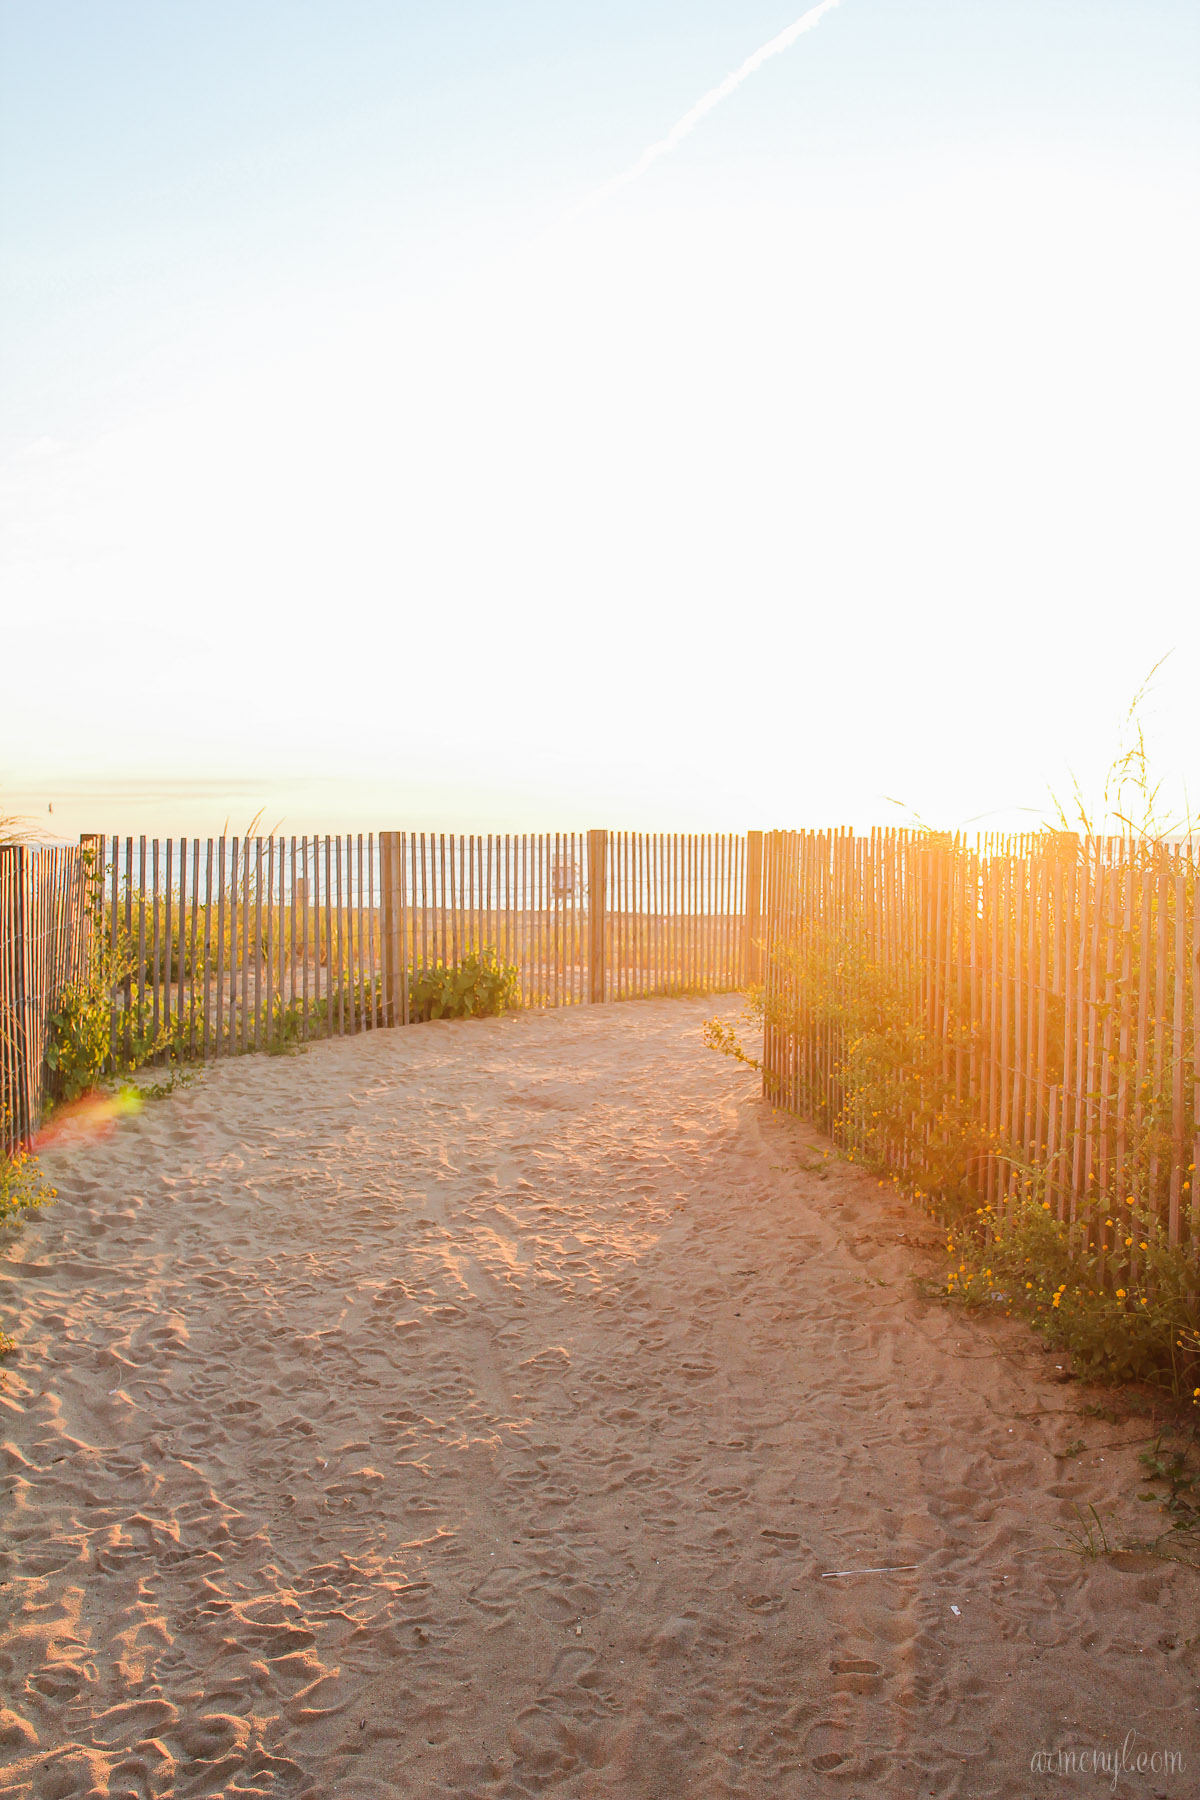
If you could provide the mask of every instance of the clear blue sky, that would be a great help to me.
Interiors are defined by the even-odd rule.
[[[604,190],[700,98],[805,9],[761,0],[699,4],[263,4],[10,4],[0,6],[0,158],[4,715],[0,720],[0,803],[77,828],[199,830],[266,806],[289,825],[796,824],[897,818],[888,795],[940,823],[1024,823],[1072,767],[1093,787],[1113,750],[1123,707],[1152,662],[1173,649],[1146,713],[1162,774],[1200,794],[1192,714],[1197,632],[1200,9],[1190,0],[844,1],[755,73],[634,183]]]

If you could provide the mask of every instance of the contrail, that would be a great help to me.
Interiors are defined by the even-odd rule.
[[[598,191],[597,198],[607,195],[639,179],[657,160],[670,154],[710,111],[731,94],[767,61],[786,50],[801,36],[814,28],[825,14],[839,4],[841,0],[822,0],[791,25],[748,57],[741,66],[705,95],[678,121],[665,137],[649,146],[629,169],[608,182]]]

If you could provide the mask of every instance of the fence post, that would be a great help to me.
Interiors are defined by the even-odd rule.
[[[30,1141],[34,1125],[32,1097],[34,1073],[30,1065],[33,1036],[29,1029],[28,854],[23,845],[9,845],[0,852],[8,879],[4,882],[7,916],[4,920],[6,942],[3,946],[7,994],[0,994],[4,1003],[0,1027],[4,1032],[8,1080],[3,1098],[7,1116],[0,1112],[0,1127],[6,1132],[8,1150],[14,1153]]]
[[[762,923],[763,847],[764,833],[760,830],[749,830],[746,835],[745,980],[747,984],[757,984],[763,980],[763,958],[761,941]]]
[[[379,836],[382,914],[382,1007],[385,1024],[403,1025],[408,1023],[408,975],[405,936],[405,899],[403,881],[402,836],[397,832],[381,832]]]
[[[605,954],[607,881],[607,853],[608,833],[604,830],[589,830],[587,835],[588,853],[588,935],[589,1001],[595,1004],[603,1003],[606,996],[606,977]]]

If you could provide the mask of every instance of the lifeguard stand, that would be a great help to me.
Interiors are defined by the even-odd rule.
[[[551,867],[551,887],[553,899],[562,903],[575,904],[579,893],[579,869],[574,850],[569,848],[553,857]]]

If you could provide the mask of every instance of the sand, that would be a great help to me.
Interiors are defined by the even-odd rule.
[[[185,1795],[499,1797],[1007,1796],[1111,1789],[1104,1769],[1068,1779],[1030,1771],[1040,1751],[1108,1755],[1128,1743],[1119,1793],[1200,1793],[1197,1688],[1200,1576],[1149,1555],[1083,1559],[1065,1546],[1075,1507],[1093,1503],[1112,1531],[1160,1529],[1161,1514],[1136,1501],[1139,1427],[1081,1415],[1084,1394],[1016,1321],[982,1327],[914,1292],[921,1219],[760,1099],[753,1073],[702,1048],[700,1022],[729,1001],[651,1001],[414,1028],[220,1065],[95,1143],[57,1148],[45,1158],[62,1199],[6,1242],[0,1299],[22,1346],[0,1387],[7,1486],[0,1794]],[[1137,1753],[1182,1756],[1183,1773],[1136,1773]],[[912,1563],[913,1572],[822,1576]]]

